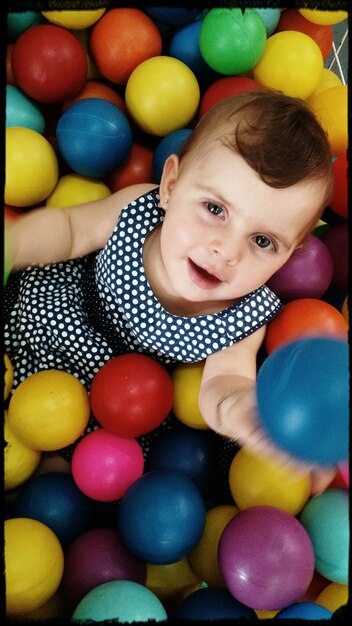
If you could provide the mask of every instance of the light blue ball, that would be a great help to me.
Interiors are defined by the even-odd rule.
[[[148,620],[163,621],[167,620],[167,614],[162,604],[155,594],[141,584],[131,581],[122,580],[118,581],[111,581],[102,584],[89,591],[79,602],[71,618],[72,622],[89,621],[100,622],[106,620],[116,620],[127,623],[140,622],[147,622]]]
[[[300,514],[300,521],[308,533],[312,542],[315,558],[315,568],[321,575],[334,582],[344,585],[348,585],[349,557],[349,494],[346,489],[330,488],[309,500]]]
[[[326,608],[318,604],[311,602],[297,602],[282,610],[275,615],[275,619],[289,619],[324,620],[331,620],[332,612]]]
[[[253,8],[259,14],[263,21],[267,32],[267,37],[271,36],[274,32],[277,26],[280,19],[281,13],[281,8]]]
[[[172,154],[179,154],[185,141],[191,133],[193,129],[178,129],[168,134],[162,139],[154,150],[152,162],[152,168],[153,180],[159,183],[160,181],[166,159]]]
[[[7,85],[6,88],[6,127],[13,127],[17,126],[29,128],[41,134],[43,134],[45,130],[45,118],[44,116],[35,102],[15,86]]]

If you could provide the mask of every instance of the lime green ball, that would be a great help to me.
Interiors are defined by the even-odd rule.
[[[204,18],[199,35],[199,46],[201,54],[207,64],[214,70],[225,75],[237,75],[252,69],[257,63],[264,52],[267,35],[266,28],[262,18],[254,9],[224,8],[213,8]]]

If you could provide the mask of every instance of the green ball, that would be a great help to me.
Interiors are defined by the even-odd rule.
[[[214,70],[225,75],[237,75],[252,69],[258,62],[264,52],[267,35],[266,28],[262,18],[254,9],[224,8],[216,8],[210,10],[203,20],[199,36],[199,46],[201,54],[206,63]]]

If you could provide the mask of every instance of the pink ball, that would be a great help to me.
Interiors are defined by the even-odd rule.
[[[65,552],[64,571],[60,589],[64,598],[73,610],[79,601],[92,589],[99,585],[112,580],[130,580],[145,586],[146,578],[146,564],[140,561],[126,549],[122,541],[119,532],[112,528],[95,528],[77,537],[68,547]]]
[[[302,247],[296,250],[284,265],[271,277],[267,283],[268,287],[284,302],[288,302],[300,298],[320,298],[326,291],[330,285],[332,279],[333,269],[333,263],[331,255],[327,247],[324,242],[314,235],[310,235],[304,243]]]
[[[104,502],[110,502],[121,498],[129,486],[143,474],[144,468],[144,459],[142,449],[138,442],[132,438],[123,438],[110,434],[102,428],[90,433],[81,440],[76,447],[72,457],[72,472],[75,483],[84,494],[93,499]]]

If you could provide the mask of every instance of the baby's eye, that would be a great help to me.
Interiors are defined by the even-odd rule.
[[[223,208],[215,203],[208,202],[207,201],[206,206],[209,212],[217,216],[223,214]]]
[[[269,238],[264,235],[258,235],[254,237],[255,244],[256,243],[260,248],[265,249],[269,248],[272,250],[276,249],[274,244]]]

